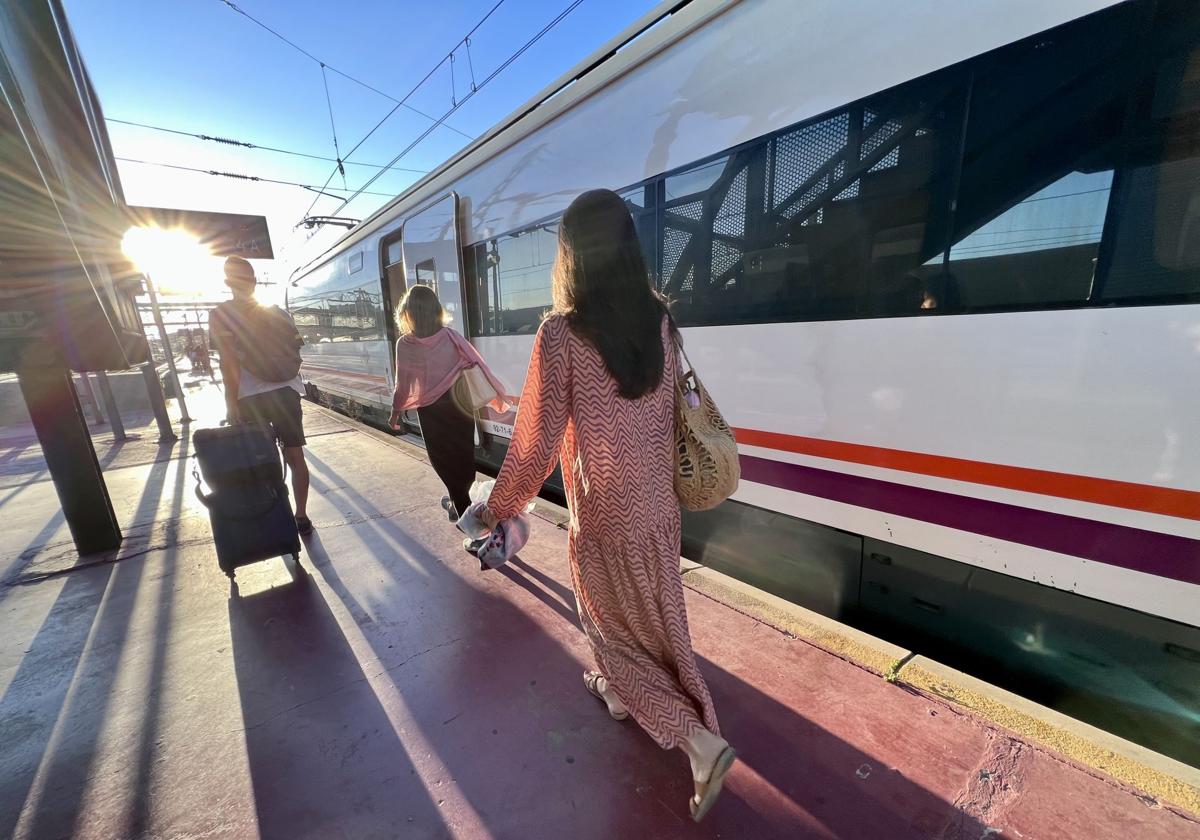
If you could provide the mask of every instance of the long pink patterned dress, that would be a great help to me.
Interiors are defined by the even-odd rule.
[[[590,343],[576,335],[562,316],[550,316],[538,331],[517,418],[514,439],[489,500],[489,512],[500,520],[517,514],[538,491],[560,458],[571,517],[569,556],[581,621],[601,673],[637,722],[664,748],[675,748],[702,727],[720,734],[711,698],[692,651],[679,566],[680,510],[673,488],[673,397],[677,373],[674,364],[666,364],[660,386],[635,401],[622,398],[599,353]],[[672,359],[665,318],[662,335],[667,359]]]

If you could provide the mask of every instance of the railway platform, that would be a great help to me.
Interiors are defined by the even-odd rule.
[[[686,758],[659,750],[631,721],[615,723],[582,687],[589,652],[576,624],[559,509],[540,504],[528,548],[505,569],[481,573],[438,505],[441,488],[418,448],[306,403],[315,528],[297,569],[279,559],[240,570],[236,593],[217,567],[205,511],[194,496],[190,441],[159,445],[149,428],[120,444],[97,435],[96,447],[126,539],[119,552],[80,558],[74,551],[35,440],[17,430],[0,435],[0,623],[0,835],[21,838],[772,838],[1025,838],[1175,840],[1200,839],[1195,780],[1185,768],[1083,738],[1099,757],[1028,734],[1071,729],[1025,708],[1026,728],[1003,726],[982,702],[963,703],[968,682],[908,679],[911,654],[788,606],[690,563],[683,566],[694,643],[726,736],[741,754],[716,808],[700,826],[689,821]],[[219,393],[203,385],[188,395],[192,414],[213,421],[220,412]]]

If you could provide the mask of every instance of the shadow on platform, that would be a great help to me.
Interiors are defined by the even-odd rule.
[[[259,832],[264,837],[363,837],[383,834],[419,838],[450,836],[439,810],[421,781],[399,735],[317,587],[302,571],[293,583],[229,600],[229,620]]]
[[[149,786],[153,752],[160,720],[167,651],[175,601],[176,548],[164,550],[155,595],[142,595],[148,558],[142,555],[119,563],[96,566],[68,575],[0,702],[0,718],[6,731],[4,772],[0,776],[0,836],[12,835],[20,820],[21,836],[36,838],[76,836],[85,824],[94,828],[93,816],[85,814],[85,795],[103,753],[121,753],[119,761],[132,786],[122,808],[106,812],[112,836],[137,836],[143,831],[150,804]],[[169,495],[168,516],[177,519],[182,509],[186,471],[178,469],[172,486],[165,486],[170,460],[151,466],[132,520],[152,519],[163,507],[163,495]],[[150,626],[150,650],[144,670],[144,683],[135,690],[118,690],[118,681],[127,677],[122,660],[136,623]],[[61,512],[36,535],[27,552],[60,526]],[[180,457],[187,457],[187,442],[183,442]],[[149,621],[141,610],[153,611]]]

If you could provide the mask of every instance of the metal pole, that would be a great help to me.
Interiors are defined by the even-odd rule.
[[[193,421],[189,415],[183,391],[183,386],[176,369],[174,355],[162,316],[152,279],[149,274],[145,274],[146,288],[150,299],[152,310],[164,347],[164,351],[169,369],[173,377],[181,412],[181,423],[187,424]]]
[[[90,381],[89,375],[86,371],[79,374],[81,381],[85,399],[96,423],[99,424],[104,424],[106,419]]]
[[[29,366],[18,370],[18,380],[68,525],[78,551],[85,554],[115,549],[120,546],[122,537],[70,372],[65,367]]]
[[[96,375],[100,392],[105,405],[115,441],[123,441],[127,439],[127,435],[106,372],[98,371]]]
[[[152,359],[140,367],[145,382],[151,406],[154,413],[159,431],[159,443],[175,442],[178,438],[174,431],[168,414],[162,389],[155,364]]]

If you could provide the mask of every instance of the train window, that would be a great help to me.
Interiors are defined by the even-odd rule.
[[[632,216],[646,263],[647,270],[654,279],[658,277],[659,268],[657,262],[657,221],[655,209],[657,204],[657,183],[653,182],[631,188],[618,194],[624,200]],[[657,285],[657,279],[653,280]]]
[[[1200,80],[1200,13],[1195,6],[1174,9],[1167,3],[1162,7],[1151,42],[1161,49],[1176,43],[1175,51],[1152,62],[1156,71],[1142,86],[1135,98],[1125,161],[1114,189],[1113,210],[1115,220],[1107,269],[1102,279],[1100,298],[1116,303],[1190,301],[1200,298]],[[1191,33],[1187,41],[1167,34]]]
[[[740,323],[918,314],[922,309],[922,289],[936,286],[947,241],[951,192],[960,139],[966,87],[959,75],[946,73],[922,79],[665,179],[660,243],[662,288],[675,302],[676,317],[684,324]]]
[[[472,299],[471,328],[476,335],[507,335],[532,334],[536,332],[544,314],[552,306],[551,275],[557,249],[557,222],[551,222],[498,237],[472,246],[473,256],[467,262]]]
[[[991,54],[975,62],[952,244],[941,297],[954,310],[1021,309],[1084,305],[1095,299],[1101,243],[1109,220],[1110,197],[1121,147],[1121,134],[1134,71],[1137,26],[1126,7]]]
[[[305,296],[294,298],[290,303],[290,310],[301,334],[308,344],[354,341],[381,340],[386,337],[382,297],[377,285],[372,283],[355,288],[336,290],[315,289]]]

